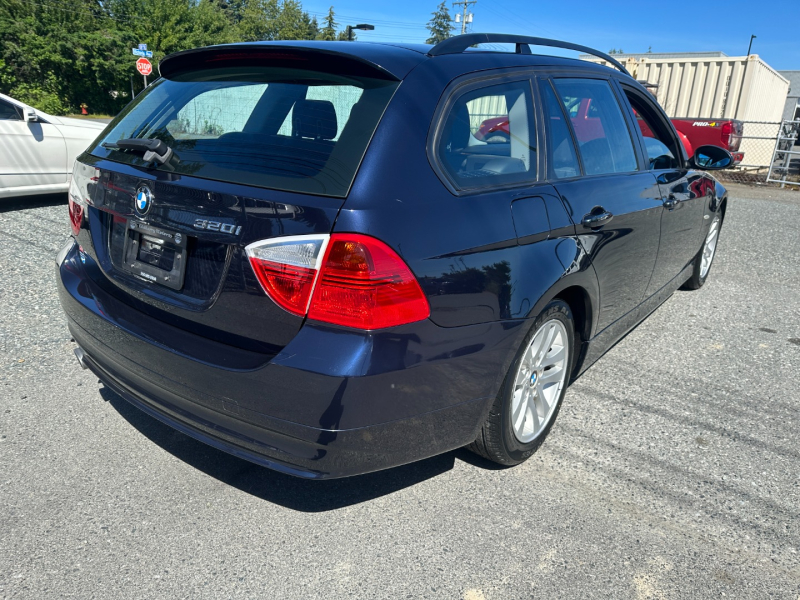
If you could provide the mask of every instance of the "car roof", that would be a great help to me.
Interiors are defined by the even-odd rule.
[[[463,64],[463,73],[492,68],[531,66],[541,66],[574,68],[578,67],[605,73],[618,71],[605,66],[575,58],[562,57],[543,54],[520,54],[472,48],[464,52],[434,56],[428,54],[434,46],[425,44],[407,44],[396,42],[298,41],[264,41],[218,45],[179,52],[171,55],[161,61],[160,68],[165,76],[164,66],[169,70],[169,63],[183,62],[181,58],[205,53],[232,50],[294,48],[348,57],[370,64],[401,80],[412,70],[421,63],[429,60],[446,61],[453,67]]]

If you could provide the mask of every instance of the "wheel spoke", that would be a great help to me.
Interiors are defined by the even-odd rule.
[[[542,415],[542,419],[546,418],[550,410],[550,406],[548,402],[544,393],[543,386],[537,384],[536,389],[536,394],[537,404],[540,409],[541,407]]]
[[[528,411],[525,412],[531,412],[531,417],[533,421],[533,432],[536,433],[540,429],[540,425],[541,421],[538,412],[537,408],[533,402],[528,403]]]
[[[528,399],[525,397],[530,394],[525,389],[522,393],[517,407],[512,415],[512,420],[514,424],[514,429],[520,433],[520,429],[524,422],[525,412],[527,411],[528,403]]]
[[[558,332],[558,331],[554,323],[546,333],[544,337],[545,341],[541,347],[538,353],[535,361],[533,366],[538,366],[542,364]]]
[[[545,357],[546,359],[546,364],[543,366],[551,366],[561,362],[565,355],[565,350],[563,346],[556,349],[551,355]]]
[[[539,331],[535,337],[529,349],[530,357],[529,363],[531,368],[534,368],[538,363],[538,357],[542,348],[544,345],[547,337],[546,332]]]
[[[538,384],[544,385],[560,381],[562,374],[563,369],[560,367],[554,367],[545,371],[544,371],[539,379]]]

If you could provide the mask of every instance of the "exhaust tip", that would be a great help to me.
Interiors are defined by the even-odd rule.
[[[87,369],[88,367],[85,362],[85,352],[79,347],[74,349],[75,355],[82,369]]]

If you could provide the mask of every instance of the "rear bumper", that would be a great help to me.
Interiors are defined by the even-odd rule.
[[[83,266],[72,249],[58,268],[59,293],[71,333],[85,354],[84,362],[105,385],[149,415],[209,445],[258,464],[305,478],[335,478],[375,471],[425,458],[465,445],[474,439],[505,372],[505,364],[524,329],[520,322],[442,329],[427,321],[389,331],[369,334],[306,324],[285,350],[254,367],[254,356],[247,356],[248,368],[227,368],[185,355],[185,331],[180,351],[160,340],[148,339],[141,312],[137,314],[94,284]]]

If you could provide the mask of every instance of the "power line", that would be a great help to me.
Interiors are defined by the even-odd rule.
[[[521,22],[532,29],[537,30],[549,35],[554,36],[555,34],[549,30],[538,25],[523,17],[518,13],[512,11],[500,3],[500,1],[486,0],[483,7],[502,19],[511,26],[522,31],[523,33],[530,34],[530,32],[516,24]],[[499,13],[501,9],[504,14]]]

